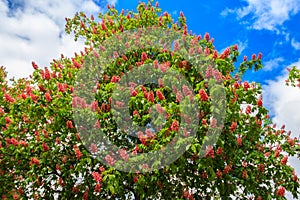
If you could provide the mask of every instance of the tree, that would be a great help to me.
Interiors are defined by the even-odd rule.
[[[263,67],[261,63],[262,54],[253,55],[251,60],[244,58],[239,67],[235,67],[239,54],[237,45],[230,46],[220,54],[214,49],[213,42],[207,32],[203,38],[188,32],[185,15],[181,13],[176,24],[167,12],[162,13],[157,3],[138,3],[137,12],[118,12],[115,8],[109,6],[105,15],[100,13],[98,21],[92,15],[89,19],[84,13],[76,14],[73,19],[67,19],[66,32],[75,34],[75,39],[84,38],[88,47],[73,58],[62,57],[50,63],[50,68],[41,69],[33,62],[34,71],[31,77],[14,81],[10,87],[7,83],[5,70],[1,68],[0,112],[1,138],[0,149],[1,153],[0,178],[2,198],[27,199],[52,199],[58,195],[59,199],[127,199],[131,197],[138,199],[198,199],[218,196],[225,199],[235,196],[239,199],[285,199],[285,191],[290,191],[296,199],[299,193],[299,180],[293,168],[287,164],[288,155],[295,155],[299,158],[300,144],[298,138],[292,138],[283,126],[278,129],[273,124],[263,103],[261,84],[242,81],[243,74],[248,70],[258,70]],[[180,157],[162,168],[151,170],[156,163],[152,161],[153,166],[142,165],[139,171],[123,171],[115,168],[127,162],[134,167],[134,155],[164,149],[165,145],[172,142],[186,147],[182,142],[186,140],[181,138],[175,141],[176,134],[181,134],[190,143]],[[126,77],[128,71],[133,71],[144,66],[152,72],[173,70],[175,79],[179,75],[189,82],[181,88],[173,88],[160,79],[152,83],[140,84]],[[117,98],[127,97],[128,102],[129,118],[135,125],[146,126],[152,123],[151,118],[160,119],[154,125],[165,119],[159,130],[149,128],[144,132],[139,132],[138,137],[132,137],[118,128],[119,122],[124,123],[122,113],[118,108],[124,108],[124,103]],[[89,126],[83,127],[79,122],[89,123],[91,116],[97,116],[97,122],[88,125],[98,129],[116,145],[121,147],[118,152],[109,152],[102,148],[99,134],[80,134],[88,130]],[[175,41],[169,49],[156,46],[147,45],[148,35],[138,30],[165,30],[164,34],[159,35],[164,42]],[[187,54],[201,56],[204,73],[199,73],[193,57],[189,60],[183,57]],[[88,102],[81,97],[89,93],[83,87],[95,84],[95,98]],[[191,103],[188,97],[196,101],[196,111],[190,116],[184,115],[184,108]],[[214,144],[204,145],[208,135],[216,130],[220,132]],[[132,90],[118,93],[113,92],[124,79]],[[225,95],[218,99],[212,97],[222,89],[215,90],[210,86],[211,82],[222,86]],[[127,44],[129,50],[122,54],[114,54],[114,48],[120,44]],[[192,124],[196,134],[192,136],[180,127],[184,124]],[[293,67],[289,78],[292,84],[300,77],[297,69]],[[142,34],[133,50],[131,49],[133,38],[124,36]],[[87,81],[85,75],[97,74],[97,83]],[[94,64],[105,64],[105,68],[88,68]],[[105,152],[105,162],[94,155]],[[151,108],[156,108],[160,115],[151,115]],[[172,37],[172,33],[181,38],[178,44]],[[225,112],[223,122],[217,115]],[[150,81],[146,77],[158,78],[147,73],[144,79]],[[224,102],[223,110],[215,110]],[[125,46],[115,51],[123,52]],[[107,56],[107,60],[98,58],[102,56]],[[114,119],[113,113],[121,118]],[[176,79],[170,82],[176,85]],[[151,71],[149,65],[155,68]],[[164,154],[170,155],[174,151]]]

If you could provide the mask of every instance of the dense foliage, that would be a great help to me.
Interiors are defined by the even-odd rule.
[[[180,13],[178,20],[175,24],[170,14],[161,11],[158,5],[139,3],[136,13],[132,11],[119,13],[115,8],[108,6],[107,12],[99,15],[97,19],[86,17],[84,13],[76,14],[73,19],[67,19],[66,31],[74,34],[76,39],[83,38],[89,47],[71,59],[62,57],[51,62],[50,67],[40,68],[33,62],[34,71],[31,77],[17,80],[11,85],[7,84],[5,69],[0,69],[0,139],[0,193],[3,199],[29,199],[53,199],[56,195],[60,199],[127,199],[131,197],[138,199],[200,199],[204,197],[221,197],[225,199],[235,196],[239,199],[285,199],[285,192],[290,191],[296,199],[299,194],[299,180],[293,168],[288,165],[288,156],[295,155],[300,158],[300,144],[298,138],[291,138],[284,126],[277,128],[272,123],[267,110],[263,105],[262,89],[259,83],[249,83],[241,78],[247,70],[262,68],[261,60],[262,54],[253,55],[249,61],[245,56],[239,67],[235,67],[239,54],[237,45],[230,46],[223,52],[219,53],[214,48],[213,41],[207,32],[203,37],[189,32],[184,14]],[[199,105],[199,112],[196,136],[187,151],[173,163],[163,168],[148,172],[143,171],[131,173],[122,172],[113,168],[117,159],[111,156],[105,158],[110,165],[106,165],[91,155],[99,149],[96,143],[87,148],[83,145],[73,117],[73,107],[81,107],[97,114],[98,121],[95,126],[103,130],[114,143],[124,147],[122,159],[127,160],[127,154],[139,153],[159,149],[172,139],[178,131],[180,123],[180,113],[179,104],[182,100],[180,92],[176,93],[161,83],[155,84],[135,85],[130,93],[130,116],[138,125],[146,125],[150,120],[149,108],[153,106],[166,112],[165,125],[155,134],[150,131],[132,140],[135,144],[131,144],[111,119],[112,111],[112,91],[125,73],[135,68],[150,63],[163,71],[169,69],[175,70],[188,80],[193,89],[187,92],[193,93]],[[97,103],[88,103],[74,96],[75,77],[80,69],[84,67],[84,59],[91,54],[97,57],[101,52],[95,51],[106,41],[118,34],[146,27],[158,27],[175,31],[190,41],[194,41],[201,50],[197,52],[211,59],[218,69],[206,70],[207,74],[199,74],[193,65],[174,51],[151,48],[141,48],[116,57],[99,79],[96,98]],[[206,83],[205,76],[212,76],[224,86],[226,95],[225,122],[215,146],[207,146],[204,157],[199,156],[203,139],[210,127],[214,127],[217,123],[215,118],[211,117],[211,95]],[[300,76],[296,68],[292,68],[288,82],[295,84]],[[124,106],[120,101],[118,106]]]

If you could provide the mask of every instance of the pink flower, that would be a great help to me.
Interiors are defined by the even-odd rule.
[[[105,158],[106,162],[110,165],[113,166],[115,164],[116,160],[112,157],[109,155],[108,154]]]
[[[90,145],[90,150],[92,153],[96,153],[98,150],[97,146],[93,143]]]
[[[212,157],[210,158],[214,159],[214,151],[213,146],[209,145],[206,147],[206,153],[205,157]]]
[[[119,149],[119,154],[124,161],[127,161],[129,157],[127,153],[126,149],[121,149],[120,151]]]
[[[177,91],[176,94],[176,102],[181,102],[182,100],[182,93],[179,91]]]
[[[170,62],[166,62],[161,64],[160,63],[159,68],[163,73],[167,71],[170,67]]]
[[[160,104],[156,104],[156,109],[160,115],[161,114],[165,111],[164,110],[163,108]]]

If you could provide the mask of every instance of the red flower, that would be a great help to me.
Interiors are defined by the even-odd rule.
[[[222,154],[222,152],[223,152],[221,147],[218,147],[216,154],[218,155],[218,156]]]
[[[40,162],[36,157],[32,157],[31,160],[30,165],[36,164],[37,165],[41,164],[40,163]]]
[[[141,61],[143,62],[148,59],[147,54],[144,52],[142,52],[141,57]]]
[[[174,120],[171,126],[171,130],[174,131],[178,131],[179,129],[179,124],[177,120]]]
[[[236,130],[237,126],[237,122],[232,122],[231,126],[230,127],[231,131],[234,132]]]
[[[243,60],[244,62],[247,61],[247,56],[244,56]]]
[[[36,71],[38,69],[38,65],[34,62],[32,62],[32,66]]]
[[[259,164],[258,167],[258,171],[260,172],[264,172],[264,164]]]
[[[212,157],[210,158],[214,159],[214,151],[213,146],[209,145],[206,147],[206,153],[205,157]]]
[[[7,124],[10,124],[12,121],[9,117],[5,117],[5,120]]]
[[[75,154],[77,159],[80,159],[83,155],[78,147],[75,145],[74,148]]]
[[[133,178],[134,183],[137,183],[139,179],[138,176],[134,176],[134,180]]]
[[[139,117],[140,116],[137,110],[134,110],[133,112],[133,116],[135,116]]]
[[[6,101],[14,103],[12,102],[15,102],[15,99],[13,98],[8,94],[4,94],[4,96],[6,100]]]
[[[48,102],[51,102],[52,100],[51,95],[47,92],[46,94],[45,92],[45,97]]]
[[[101,184],[97,183],[95,186],[94,190],[96,193],[100,193],[101,189]]]
[[[81,65],[73,58],[72,57],[72,62],[75,68],[79,69],[80,67],[81,69]]]
[[[201,101],[208,101],[208,96],[204,89],[200,89],[199,92],[200,97]]]
[[[70,129],[74,128],[72,123],[73,122],[69,120],[66,122],[66,126],[69,130]]]
[[[206,32],[204,36],[204,39],[208,41],[209,41],[210,37],[209,33]]]
[[[252,60],[255,60],[256,58],[256,54],[252,54]]]
[[[257,105],[260,107],[262,107],[263,103],[262,98],[259,98],[257,101]]]
[[[207,177],[207,173],[204,171],[203,173],[202,171],[201,177],[204,179],[208,178]]]
[[[92,172],[92,175],[94,179],[97,183],[102,182],[102,175],[100,173],[96,172]]]
[[[11,138],[10,142],[15,146],[17,146],[19,144],[17,140],[15,138]]]
[[[217,177],[221,179],[222,177],[222,171],[218,170],[216,174]]]
[[[44,150],[44,151],[48,151],[50,149],[48,145],[45,143],[43,143],[42,146]]]
[[[241,146],[242,146],[242,138],[239,136],[236,141],[237,141],[238,145]]]
[[[152,90],[150,91],[149,91],[147,96],[147,100],[152,102],[153,104],[154,102],[154,94]]]
[[[116,83],[120,81],[120,77],[118,76],[114,76],[111,78],[111,82],[112,82]]]
[[[164,100],[165,98],[163,94],[159,89],[158,91],[157,89],[156,94],[159,100]]]
[[[246,114],[250,114],[252,109],[250,105],[249,104],[246,108],[245,112]]]
[[[281,160],[280,164],[283,165],[285,165],[286,164],[288,160],[288,156],[286,154]]]
[[[285,188],[282,186],[280,186],[276,192],[276,195],[283,197],[285,196]]]
[[[157,8],[159,5],[159,3],[157,1],[155,5]]]
[[[262,59],[262,54],[261,51],[258,55],[258,59]]]
[[[243,85],[245,91],[246,90],[247,91],[250,87],[249,83],[246,81],[245,81]]]

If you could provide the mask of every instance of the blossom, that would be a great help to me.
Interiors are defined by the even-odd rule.
[[[246,114],[250,114],[252,110],[251,106],[249,104],[246,108],[245,112]]]
[[[165,98],[163,94],[159,89],[158,91],[157,89],[156,94],[159,100],[164,100]]]
[[[134,176],[134,180],[133,178],[134,183],[137,183],[139,179],[138,176]]]
[[[208,101],[208,96],[204,89],[200,89],[199,92],[200,97],[201,101]]]
[[[144,52],[142,52],[141,57],[141,61],[143,62],[148,59],[147,54]]]
[[[210,158],[214,159],[214,151],[213,146],[209,145],[206,147],[206,152],[205,157],[212,157]]]
[[[83,155],[80,150],[76,145],[74,145],[74,149],[75,153],[77,159],[80,159]]]
[[[147,96],[147,100],[152,102],[153,104],[154,100],[154,94],[152,90],[150,91],[149,91]]]
[[[51,102],[52,100],[51,95],[47,92],[46,94],[45,92],[45,97],[48,102]]]
[[[210,37],[209,33],[206,32],[204,36],[204,39],[208,41],[209,41]]]
[[[112,166],[115,164],[116,160],[112,157],[110,155],[106,155],[105,159],[108,164]]]
[[[48,145],[45,143],[43,143],[42,146],[44,151],[48,151],[50,149]]]
[[[72,123],[73,122],[69,120],[66,122],[66,126],[69,130],[70,129],[74,128]]]
[[[242,138],[239,136],[236,140],[239,146],[242,146]]]
[[[37,165],[41,164],[40,163],[40,162],[36,157],[32,157],[31,160],[30,165],[36,164]]]
[[[283,186],[279,186],[276,192],[276,195],[283,197],[285,196],[285,188]]]
[[[264,164],[259,164],[258,167],[258,171],[260,172],[264,172]]]
[[[252,54],[252,60],[255,60],[256,58],[256,54]]]
[[[93,143],[90,145],[90,149],[91,153],[96,153],[98,150],[97,146]]]
[[[258,59],[262,59],[262,54],[261,51],[258,55]]]
[[[100,193],[101,189],[101,184],[97,183],[94,188],[94,190],[96,193]]]
[[[126,149],[120,149],[119,152],[119,154],[123,160],[127,161],[129,157],[127,153]]]
[[[247,91],[250,87],[249,83],[246,81],[245,81],[243,85],[245,91],[246,90]]]
[[[288,160],[288,156],[286,155],[281,159],[280,163],[281,165],[285,165],[286,164]]]
[[[230,125],[230,129],[233,133],[236,129],[237,127],[237,122],[232,122],[231,127]]]
[[[222,171],[221,170],[217,170],[216,175],[217,177],[221,179],[222,177]]]
[[[102,182],[102,175],[100,173],[96,172],[92,172],[92,175],[94,179],[97,183]]]
[[[179,129],[179,124],[177,120],[175,120],[172,122],[171,129],[173,131],[178,131]]]
[[[14,103],[12,102],[16,102],[17,101],[8,94],[6,92],[4,95],[6,101]]]
[[[111,78],[111,82],[116,83],[120,81],[120,77],[118,76],[114,76]]]
[[[216,154],[219,155],[223,154],[221,153],[223,152],[222,147],[218,147]]]
[[[262,98],[259,98],[257,101],[257,105],[260,107],[262,107],[263,103]]]
[[[176,102],[181,102],[182,100],[182,93],[179,91],[177,91],[176,96]]]

